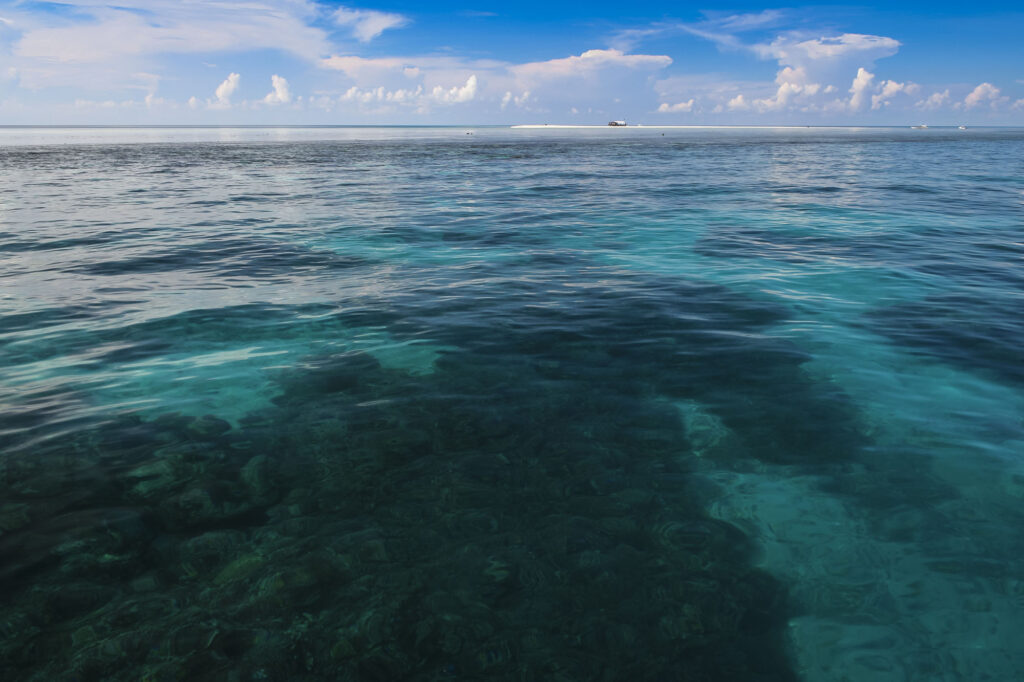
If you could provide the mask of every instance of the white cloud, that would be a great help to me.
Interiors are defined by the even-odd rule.
[[[695,99],[692,98],[687,101],[681,102],[675,104],[663,103],[658,107],[657,112],[662,113],[692,112],[695,103]]]
[[[114,5],[103,0],[65,0],[62,4],[74,7],[71,21],[66,17],[48,19],[49,25],[41,23],[37,15],[13,47],[14,55],[21,59],[42,61],[51,64],[104,63],[143,55],[217,52],[232,50],[278,49],[309,59],[315,59],[329,51],[325,33],[307,23],[316,15],[317,5],[311,0],[252,0],[242,3],[229,3],[218,0],[120,0]]]
[[[525,106],[531,97],[531,91],[523,91],[520,95],[514,96],[511,91],[506,91],[501,100],[500,107],[504,111],[510,103],[514,103],[517,107],[521,108]]]
[[[644,69],[652,70],[665,68],[672,63],[672,59],[665,55],[628,54],[616,49],[592,49],[576,55],[539,62],[534,62],[513,66],[509,70],[518,78],[529,80],[540,80],[591,75],[602,69],[613,67],[623,67],[636,70]]]
[[[875,76],[862,67],[859,68],[855,77],[849,90],[851,96],[848,102],[849,109],[853,111],[858,111],[863,108],[867,94]]]
[[[919,89],[919,85],[909,82],[904,83],[891,80],[886,80],[881,83],[881,91],[871,97],[871,110],[877,110],[888,105],[890,100],[898,93],[915,94]]]
[[[735,33],[765,28],[777,25],[785,18],[785,12],[775,9],[768,9],[757,13],[735,14],[724,16],[718,16],[711,13],[707,14],[710,21],[723,30]]]
[[[749,52],[763,59],[774,59],[779,63],[774,92],[750,99],[737,99],[737,93],[721,97],[718,101],[725,107],[734,100],[733,110],[740,110],[745,105],[763,112],[779,112],[789,110],[818,111],[839,106],[843,109],[862,108],[868,94],[866,84],[856,80],[850,103],[837,99],[825,104],[816,96],[837,92],[835,86],[825,84],[839,82],[855,71],[862,80],[876,60],[896,54],[901,44],[898,40],[885,36],[859,33],[815,34],[803,30],[783,32],[770,41],[750,43],[740,38],[741,32],[756,29],[763,30],[779,24],[787,17],[784,11],[767,10],[758,14],[731,15],[727,16],[708,14],[708,20],[694,24],[676,24],[672,27],[714,42],[720,49]],[[756,90],[765,92],[765,84],[756,84]],[[663,32],[667,25],[657,25]],[[883,100],[893,95],[887,92]]]
[[[194,110],[199,108],[199,100],[194,96],[189,98],[187,103],[189,107]]]
[[[333,15],[334,20],[338,25],[350,27],[354,37],[361,42],[368,42],[378,36],[386,30],[407,25],[410,21],[408,17],[395,13],[340,7]]]
[[[735,93],[717,100],[728,108],[727,101],[736,101],[733,110],[746,105],[761,112],[860,110],[866,103],[873,75],[868,71],[876,60],[896,54],[901,44],[898,40],[886,36],[854,33],[832,35],[812,34],[806,31],[791,31],[779,34],[769,42],[749,43],[741,40],[738,34],[743,30],[771,26],[785,16],[780,12],[749,15],[738,15],[739,19],[714,17],[698,24],[678,25],[682,30],[712,41],[722,49],[749,52],[763,59],[775,59],[781,69],[777,72],[774,93],[737,101]],[[838,92],[833,83],[849,78],[850,73],[857,73],[849,102],[835,98],[824,103],[817,95]],[[765,84],[756,84],[756,90],[765,92]],[[895,93],[889,92],[882,97],[882,103]]]
[[[769,98],[754,99],[753,106],[760,112],[782,110],[788,106],[795,98],[802,96],[814,96],[821,88],[821,84],[810,82],[806,69],[802,67],[795,68],[791,67],[785,67],[777,73],[776,82],[778,86],[775,95]]]
[[[1009,100],[1005,97],[1000,97],[1000,89],[988,82],[984,82],[975,87],[974,90],[965,97],[963,104],[966,109],[971,109],[980,106],[985,103],[989,103],[994,109],[999,102]]]
[[[215,89],[215,100],[209,104],[210,108],[223,109],[230,108],[231,104],[230,98],[238,88],[240,80],[240,75],[233,72]]]
[[[726,107],[731,111],[742,111],[749,110],[751,107],[750,103],[746,100],[743,94],[738,94],[727,102]]]
[[[112,109],[125,104],[126,103],[119,103],[113,100],[97,101],[82,99],[76,99],[73,106],[77,109]]]
[[[461,86],[454,86],[448,89],[444,89],[439,85],[435,86],[431,91],[431,98],[437,102],[446,103],[461,103],[470,101],[475,98],[477,91],[477,76],[471,75],[467,80],[465,84]]]
[[[287,80],[275,74],[271,76],[272,86],[272,91],[263,98],[264,103],[274,105],[287,103],[291,101],[291,97]]]
[[[366,58],[355,56],[333,56],[319,62],[323,68],[340,71],[360,90],[374,90],[379,87],[394,91],[414,89],[419,85],[426,91],[431,91],[438,85],[444,90],[450,88],[453,83],[464,83],[472,76],[477,76],[479,89],[483,87],[482,76],[491,83],[491,99],[499,98],[505,90],[525,90],[529,87],[517,87],[507,71],[508,63],[489,60],[465,60],[452,56],[427,56]]]
[[[340,102],[355,102],[363,104],[382,103],[405,104],[415,104],[421,102],[423,98],[423,90],[421,86],[414,89],[403,89],[389,90],[381,86],[373,89],[363,89],[353,86],[339,97]]]
[[[410,61],[399,57],[367,58],[356,56],[333,56],[320,60],[320,65],[324,68],[341,71],[351,78],[358,80],[367,77],[378,77],[384,72],[407,71],[412,70],[416,76],[421,69],[410,65]]]
[[[944,92],[933,92],[929,97],[918,101],[915,105],[918,108],[926,110],[934,110],[943,106],[949,102],[950,98],[950,92],[947,88]]]
[[[1020,99],[1018,99],[1012,106],[1013,109],[1024,109],[1024,98]]]
[[[720,12],[704,12],[706,20],[694,23],[658,22],[643,28],[634,28],[622,30],[614,34],[610,41],[612,46],[618,49],[628,50],[646,39],[684,32],[704,38],[730,49],[738,49],[744,47],[734,34],[757,29],[764,29],[782,22],[785,16],[784,11],[771,9],[757,13],[735,14],[728,14]]]
[[[356,88],[353,98],[366,97],[376,102],[379,87],[385,92],[415,91],[416,87],[423,87],[419,97],[426,105],[460,103],[468,101],[492,102],[503,111],[514,106],[530,111],[545,111],[543,103],[563,102],[567,109],[570,101],[579,108],[594,106],[598,112],[616,97],[635,104],[639,113],[642,107],[656,107],[650,74],[672,64],[671,58],[664,55],[629,54],[615,49],[594,49],[576,55],[520,64],[491,60],[469,60],[451,56],[363,57],[351,55],[335,55],[319,61],[320,67],[343,72]]]
[[[415,107],[419,113],[426,113],[432,104],[460,104],[469,102],[475,99],[478,88],[478,81],[476,75],[471,75],[463,85],[456,85],[446,88],[438,85],[428,91],[421,85],[414,88],[389,89],[382,86],[374,88],[361,88],[353,85],[337,99],[341,102],[350,102],[362,105],[398,105]]]
[[[885,36],[845,33],[834,37],[821,37],[801,40],[791,36],[779,36],[771,44],[756,44],[751,48],[760,56],[777,59],[781,62],[799,64],[811,60],[835,60],[853,55],[862,61],[867,60],[874,60],[895,54],[901,45],[899,41]]]

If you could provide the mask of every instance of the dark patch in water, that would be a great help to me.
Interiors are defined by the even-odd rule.
[[[272,339],[276,340],[288,335],[301,335],[303,331],[318,325],[331,324],[329,317],[336,307],[328,305],[285,306],[251,304],[226,308],[192,310],[168,317],[106,329],[92,330],[71,330],[53,335],[45,344],[7,341],[5,351],[13,358],[21,357],[32,362],[90,351],[91,355],[81,365],[135,361],[159,356],[176,344],[198,344],[210,349],[225,344]]]
[[[126,257],[77,266],[70,271],[104,276],[189,270],[216,272],[219,277],[244,277],[268,280],[292,276],[294,270],[344,270],[370,264],[365,259],[331,252],[310,250],[285,243],[250,240],[226,240],[191,244],[186,247],[134,258]]]
[[[426,309],[393,297],[385,310],[351,311],[338,319],[382,322],[399,338],[425,335],[450,347],[430,375],[416,376],[385,368],[363,352],[326,355],[283,377],[275,407],[251,415],[235,430],[214,416],[118,420],[7,463],[8,534],[3,535],[6,618],[22,624],[3,644],[3,673],[14,679],[72,674],[82,679],[158,679],[187,670],[191,680],[218,679],[233,670],[243,679],[485,679],[792,680],[782,645],[788,611],[782,586],[752,566],[753,548],[735,527],[706,517],[688,483],[694,456],[679,412],[665,396],[704,400],[748,443],[742,452],[780,461],[849,457],[857,441],[839,442],[847,416],[840,396],[829,396],[801,377],[802,353],[762,334],[783,312],[708,284],[644,278],[599,269],[561,270],[553,262],[549,280],[511,281],[502,298],[485,297],[472,284],[445,298],[443,276],[426,277],[408,296],[435,302]],[[251,317],[269,325],[265,310],[208,311],[152,323],[153,334],[192,325],[211,337]],[[816,423],[788,426],[778,409],[779,393]],[[42,506],[31,492],[42,489],[60,506]],[[90,476],[88,498],[70,498]]]
[[[1021,350],[1024,339],[1024,299],[1018,296],[981,295],[968,291],[947,294],[885,307],[867,313],[864,318],[869,329],[881,334],[914,351],[973,370],[980,370],[1001,381],[1024,385],[1024,361]]]
[[[725,258],[772,259],[799,264],[841,259],[857,265],[869,264],[876,267],[888,267],[897,272],[908,269],[974,286],[1021,289],[1024,285],[1024,245],[1014,242],[1012,233],[986,232],[968,228],[941,227],[919,230],[867,231],[862,234],[835,234],[825,230],[795,230],[789,227],[767,228],[742,225],[711,225],[696,243],[694,251],[706,256]]]

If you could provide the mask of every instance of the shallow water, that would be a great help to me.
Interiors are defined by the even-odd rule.
[[[522,130],[497,129],[30,129],[0,128],[0,671],[4,679],[154,680],[487,679],[562,680],[1007,680],[1024,672],[1019,634],[1024,628],[1024,357],[1024,129]]]

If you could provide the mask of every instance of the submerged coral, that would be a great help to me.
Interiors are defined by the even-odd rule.
[[[705,338],[703,314],[755,331],[768,320],[760,308],[698,287],[631,290],[620,282],[615,291],[595,292],[602,307],[570,321],[573,332],[559,331],[558,319],[528,305],[514,316],[522,326],[514,331],[453,326],[431,374],[382,365],[372,354],[347,352],[310,360],[305,370],[284,375],[276,405],[250,415],[236,427],[215,416],[124,417],[6,461],[1,570],[5,579],[3,673],[9,679],[45,680],[65,671],[82,680],[522,679],[789,680],[782,642],[786,611],[782,587],[753,566],[750,544],[738,529],[707,517],[688,481],[699,457],[728,458],[730,448],[773,459],[798,457],[810,446],[844,456],[828,439],[843,431],[841,413],[810,407],[822,423],[782,429],[771,405],[775,382],[783,382],[792,399],[814,402],[814,387],[800,377],[800,356],[777,342]],[[411,336],[420,333],[408,317],[391,325]],[[774,441],[760,438],[761,428],[774,430]],[[676,315],[680,295],[690,316]]]

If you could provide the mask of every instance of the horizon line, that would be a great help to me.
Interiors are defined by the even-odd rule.
[[[0,124],[0,129],[66,129],[70,128],[87,129],[243,129],[305,128],[468,128],[525,129],[712,129],[726,128],[747,129],[784,129],[873,128],[917,128],[924,125],[924,128],[957,128],[961,125],[971,128],[1022,128],[1024,124],[990,125],[944,124],[908,124],[875,124],[871,125],[855,124],[646,124],[640,123],[623,125],[593,124],[494,124],[474,123],[452,124],[163,124]]]

